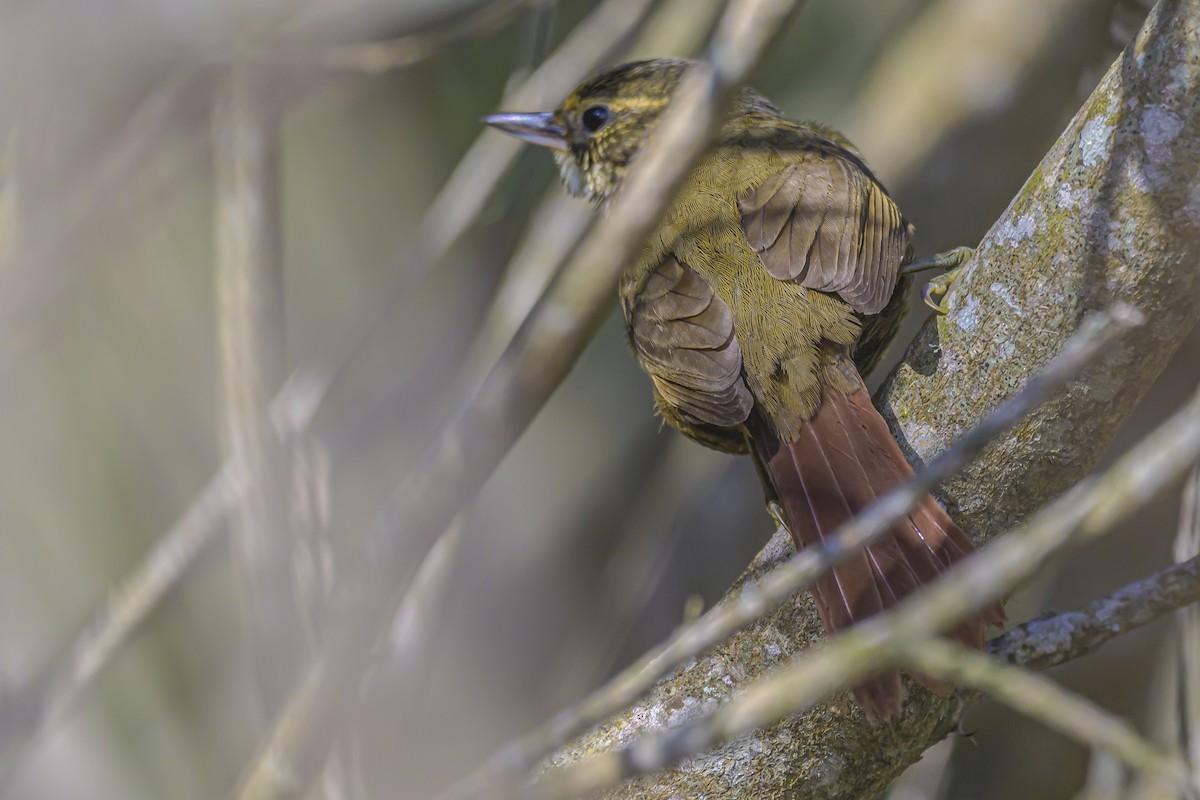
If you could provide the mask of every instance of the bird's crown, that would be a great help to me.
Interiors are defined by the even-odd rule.
[[[669,103],[684,74],[695,63],[687,59],[659,58],[627,63],[603,70],[579,85],[554,112],[499,114],[484,119],[491,125],[532,143],[552,148],[564,182],[571,193],[598,201],[606,199],[618,188],[630,162]],[[743,112],[779,113],[770,103],[750,90],[743,90],[737,109]]]

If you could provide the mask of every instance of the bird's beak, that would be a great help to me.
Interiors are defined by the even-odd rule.
[[[485,117],[482,121],[502,131],[532,144],[538,145],[564,151],[569,149],[565,130],[557,121],[553,112],[540,112],[536,113],[503,113]]]

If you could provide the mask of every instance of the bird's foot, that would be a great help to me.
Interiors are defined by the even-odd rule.
[[[950,270],[960,267],[968,261],[974,254],[974,248],[962,246],[946,251],[925,259],[911,262],[902,266],[899,271],[900,276],[912,275],[921,272],[935,269]]]
[[[963,265],[974,255],[974,249],[969,247],[959,247],[922,260],[913,262],[902,267],[900,271],[900,275],[910,275],[927,270],[936,269],[948,270],[944,274],[936,277],[927,283],[922,292],[924,303],[940,315],[946,315],[949,309],[945,302],[945,297],[953,284],[959,278]]]
[[[953,284],[961,275],[962,267],[956,267],[947,272],[930,280],[922,290],[922,296],[924,303],[940,315],[946,315],[949,311],[949,307],[945,300],[946,296]]]

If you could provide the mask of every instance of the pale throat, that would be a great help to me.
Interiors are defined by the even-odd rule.
[[[567,190],[573,196],[584,198],[596,203],[604,203],[619,189],[621,174],[625,169],[599,160],[594,162],[587,168],[583,167],[574,153],[569,151],[556,151],[553,155],[559,170],[561,179]]]

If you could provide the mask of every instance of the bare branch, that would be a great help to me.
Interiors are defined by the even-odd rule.
[[[1146,313],[1148,321],[1089,368],[1073,388],[1016,427],[939,491],[958,522],[979,541],[1013,528],[1092,469],[1119,426],[1200,315],[1200,235],[1189,195],[1200,182],[1200,111],[1192,100],[1200,91],[1200,68],[1195,49],[1200,38],[1200,3],[1161,2],[1134,43],[1118,61],[984,241],[951,295],[952,314],[928,325],[881,396],[883,410],[914,464],[942,451],[1039,370],[1077,328],[1085,313],[1122,298]],[[761,797],[790,792],[812,798],[875,797],[930,744],[953,730],[958,704],[913,687],[904,714],[890,730],[869,726],[844,695],[674,768],[622,787],[618,796],[640,800],[681,796]],[[822,640],[820,620],[808,598],[780,608],[658,684],[647,699],[625,710],[553,758],[559,765],[610,749],[645,731],[657,730],[728,701],[758,676]],[[787,550],[783,538],[776,538],[753,569],[757,572]]]
[[[1193,607],[1180,610],[1177,616],[1179,670],[1180,680],[1178,685],[1179,699],[1178,712],[1181,716],[1179,725],[1181,750],[1191,767],[1193,778],[1200,786],[1200,608]],[[1180,509],[1179,529],[1175,540],[1174,555],[1179,563],[1175,569],[1184,570],[1191,566],[1190,576],[1194,584],[1200,584],[1200,569],[1196,565],[1200,560],[1200,465],[1192,473],[1185,484]]]
[[[988,643],[989,654],[1029,668],[1041,670],[1087,655],[1112,639],[1149,623],[1168,613],[1200,601],[1200,557],[1166,568],[1145,579],[1131,584],[1078,610],[1059,614],[1049,614],[1015,627]]]
[[[125,645],[149,615],[217,539],[223,523],[250,483],[250,463],[235,459],[225,464],[202,490],[183,516],[161,536],[147,555],[111,592],[93,616],[36,675],[8,691],[0,692],[0,790],[7,784],[27,753],[64,717],[121,647]],[[284,444],[307,428],[328,387],[309,375],[295,374],[272,404],[271,425]]]
[[[1148,781],[1175,787],[1187,796],[1192,794],[1187,769],[1180,759],[1160,751],[1141,737],[1126,721],[1067,691],[1045,677],[1003,663],[954,643],[936,637],[901,642],[902,659],[907,666],[930,677],[980,691],[1074,740],[1111,754],[1142,773]]]
[[[411,291],[475,221],[492,196],[495,187],[514,161],[521,148],[518,141],[491,131],[483,131],[461,159],[416,228],[423,233],[420,240],[407,246],[403,262],[378,308],[365,316],[365,320],[330,359],[328,368],[334,381],[362,348],[376,329],[390,314],[395,305]],[[611,55],[637,27],[658,0],[606,0],[603,4],[577,26],[557,49],[519,86],[503,99],[503,106],[511,108],[542,108],[557,102],[598,64]]]
[[[484,0],[467,10],[455,10],[454,14],[410,33],[384,41],[329,46],[312,51],[267,51],[259,56],[268,61],[298,61],[302,63],[314,62],[327,68],[355,70],[370,74],[375,74],[408,66],[428,58],[450,46],[487,34],[504,26],[526,7],[542,4],[546,0]]]
[[[240,797],[295,797],[295,784],[275,779],[280,775],[315,775],[336,732],[339,710],[364,669],[373,643],[394,612],[395,596],[411,582],[415,568],[461,506],[475,494],[563,377],[604,316],[619,272],[649,234],[692,164],[700,157],[723,117],[724,110],[786,18],[802,4],[780,0],[739,0],[731,5],[713,46],[713,63],[692,69],[608,215],[594,227],[551,293],[541,299],[469,404],[446,429],[389,500],[369,538],[361,573],[361,595],[328,626],[332,636],[317,672],[322,676],[313,697],[300,708],[289,704],[286,732],[278,729],[243,784]]]
[[[1102,535],[1168,485],[1200,457],[1200,399],[1199,395],[1102,475],[1082,483],[1032,517],[1028,524],[947,572],[944,577],[891,610],[859,624],[830,640],[824,648],[805,652],[786,667],[756,681],[715,712],[703,714],[665,732],[640,736],[608,753],[548,772],[525,796],[559,798],[600,791],[635,775],[648,773],[808,709],[825,698],[900,663],[908,645],[948,629],[1011,591],[1067,545]]]
[[[760,619],[815,582],[817,578],[883,535],[938,483],[953,474],[1075,376],[1100,353],[1106,350],[1121,334],[1140,321],[1140,314],[1120,305],[1107,315],[1097,315],[1056,359],[1019,394],[994,411],[982,423],[910,481],[883,496],[818,547],[806,548],[756,582],[747,583],[736,596],[710,610],[699,621],[680,630],[666,644],[652,650],[583,702],[557,715],[543,726],[500,750],[475,774],[469,777],[450,797],[466,797],[485,792],[516,788],[515,783],[549,753],[642,697],[660,679],[689,660],[699,656],[755,620]]]
[[[306,649],[307,627],[301,615],[307,604],[293,574],[295,543],[286,510],[283,455],[268,425],[268,403],[285,378],[283,291],[279,197],[279,112],[270,101],[270,86],[261,70],[241,64],[231,67],[219,95],[213,119],[215,188],[217,323],[221,377],[222,440],[227,460],[248,462],[253,477],[241,499],[232,539],[249,621],[261,697],[268,715],[273,713],[295,679],[297,662]]]

